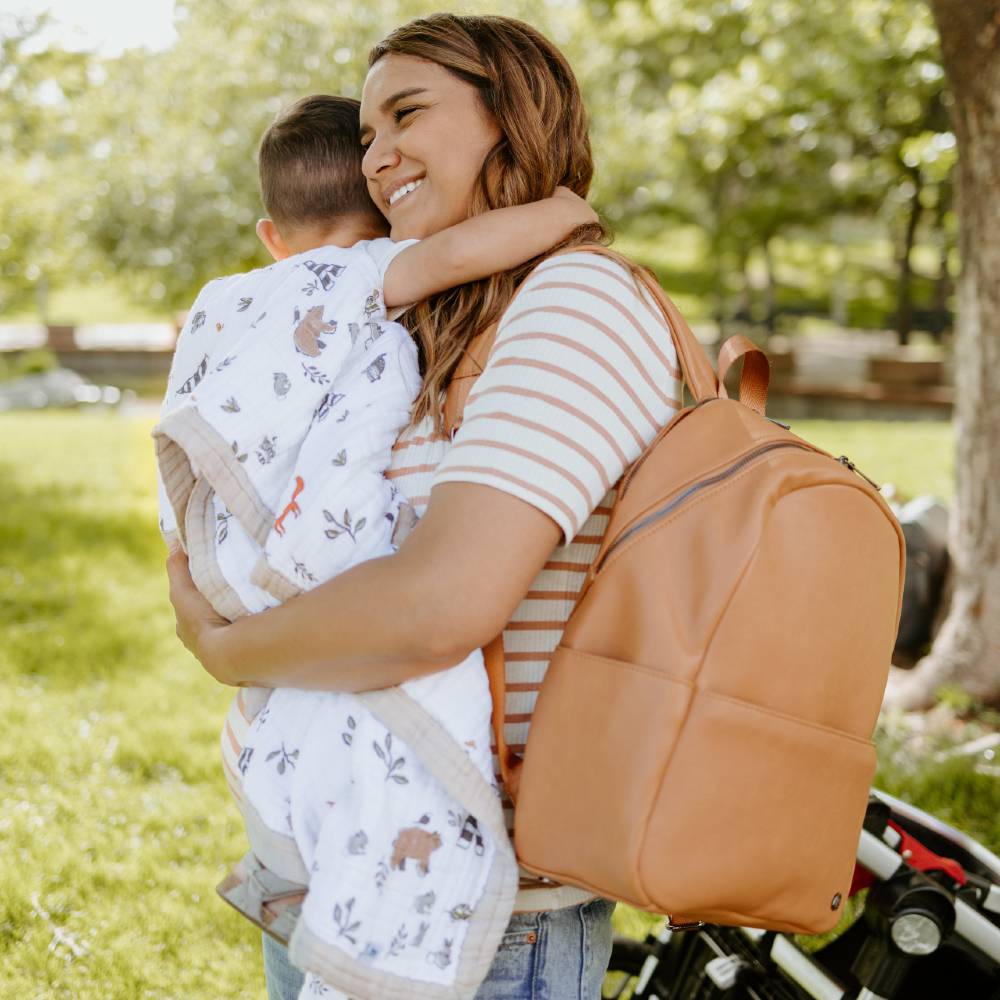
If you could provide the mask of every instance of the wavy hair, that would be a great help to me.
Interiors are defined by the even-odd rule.
[[[575,76],[562,53],[537,30],[518,20],[500,16],[475,16],[440,13],[414,20],[396,29],[369,52],[369,67],[390,53],[430,60],[476,88],[480,102],[499,127],[501,138],[484,159],[473,193],[471,215],[549,197],[559,184],[584,197],[589,189],[593,167],[586,112]],[[430,414],[442,429],[442,403],[449,380],[470,341],[500,317],[520,283],[546,254],[505,272],[444,291],[412,307],[403,320],[417,337],[424,379],[411,417],[414,424]],[[610,243],[610,232],[601,224],[580,227],[563,245],[590,242]]]

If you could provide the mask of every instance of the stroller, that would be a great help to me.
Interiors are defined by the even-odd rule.
[[[834,938],[807,939],[756,929],[706,925],[687,930],[666,928],[642,941],[616,937],[603,997],[660,1000],[980,1000],[1000,1000],[1000,859],[975,841],[923,811],[882,792],[872,790],[860,838],[851,893],[855,922]]]

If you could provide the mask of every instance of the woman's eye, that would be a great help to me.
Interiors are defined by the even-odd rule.
[[[393,116],[396,123],[400,124],[405,117],[420,109],[410,106],[412,107],[407,107],[396,109]]]

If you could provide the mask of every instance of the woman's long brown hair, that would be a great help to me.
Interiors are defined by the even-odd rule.
[[[392,32],[369,52],[369,67],[388,54],[408,55],[434,62],[476,88],[484,109],[494,118],[503,137],[486,156],[473,195],[472,214],[538,200],[551,195],[557,185],[565,185],[583,198],[589,189],[593,171],[586,112],[575,76],[561,52],[534,28],[518,20],[499,16],[470,16],[441,13],[411,21]],[[470,341],[503,313],[518,285],[542,257],[510,270],[442,292],[414,306],[402,320],[417,337],[423,371],[423,384],[414,404],[413,424],[431,414],[442,429],[441,403],[449,380]],[[566,244],[585,242],[610,243],[610,235],[602,224],[579,228]]]

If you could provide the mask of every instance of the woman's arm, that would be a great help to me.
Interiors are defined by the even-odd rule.
[[[217,616],[192,585],[184,553],[172,552],[167,565],[179,637],[216,679],[225,684],[354,691],[385,687],[453,665],[500,633],[559,540],[561,530],[551,518],[526,502],[491,487],[470,483],[445,483],[433,489],[429,509],[395,555],[365,562],[279,607],[228,624]]]
[[[282,606],[230,625],[216,617],[191,584],[183,554],[173,555],[168,565],[180,637],[216,678],[225,683],[356,691],[386,686],[449,666],[500,633],[561,539],[572,539],[613,484],[680,405],[680,383],[669,329],[623,268],[588,252],[547,260],[525,281],[501,322],[492,357],[468,399],[462,426],[437,471],[427,512],[397,554],[360,565]]]
[[[384,300],[387,307],[407,305],[449,288],[515,267],[541,254],[566,238],[578,227],[597,221],[597,215],[586,202],[567,188],[559,187],[553,196],[533,203],[493,210],[466,220],[432,235],[398,253],[386,270],[383,289]]]

